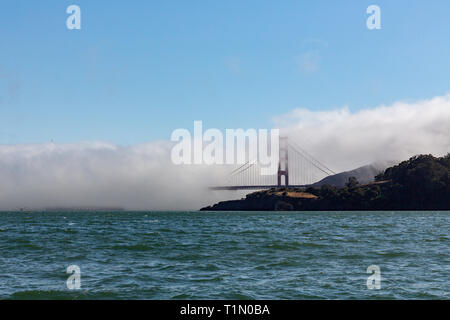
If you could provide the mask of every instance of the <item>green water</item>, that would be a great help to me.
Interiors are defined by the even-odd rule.
[[[48,212],[44,213],[0,213],[0,298],[7,299],[258,299],[450,299],[450,212],[354,212],[328,213],[236,212],[118,212],[112,213]],[[66,269],[71,264],[81,268],[81,290],[68,290]],[[381,290],[367,289],[367,268],[371,265],[379,265],[381,272]]]

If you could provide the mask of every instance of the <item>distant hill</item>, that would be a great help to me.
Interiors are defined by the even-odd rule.
[[[312,185],[314,187],[319,187],[327,184],[331,186],[340,187],[344,187],[350,177],[355,177],[361,184],[365,184],[375,181],[375,176],[383,172],[387,168],[395,164],[395,162],[392,161],[388,162],[379,162],[372,164],[360,167],[356,169],[336,174],[336,175],[329,176],[317,182]]]
[[[355,176],[344,173],[334,176],[335,180],[327,180],[332,183],[339,183],[343,176],[349,177],[343,186],[337,187],[327,183],[320,186],[314,186],[306,188],[274,188],[269,190],[256,192],[247,195],[243,200],[226,201],[201,209],[216,211],[347,211],[378,210],[382,211],[391,210],[450,210],[450,154],[444,157],[436,158],[431,155],[421,155],[413,157],[394,166],[388,168],[375,176],[375,181],[361,184]],[[375,172],[380,172],[375,168],[367,166],[350,172],[367,178]]]

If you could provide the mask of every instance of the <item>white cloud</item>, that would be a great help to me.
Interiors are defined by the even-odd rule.
[[[0,209],[63,207],[84,207],[115,206],[130,209],[161,210],[185,210],[196,209],[222,200],[239,198],[247,192],[211,192],[207,186],[224,184],[224,173],[230,171],[230,167],[190,166],[176,166],[171,164],[170,157],[171,143],[163,141],[128,147],[123,147],[107,143],[97,142],[57,145],[52,143],[33,145],[0,145]],[[348,170],[377,161],[386,160],[403,160],[418,153],[431,153],[435,155],[443,155],[450,151],[450,95],[412,103],[400,103],[352,112],[347,108],[325,111],[313,111],[306,109],[298,109],[276,118],[274,123],[306,150],[335,171]]]
[[[46,144],[34,145],[0,146],[0,209],[63,207],[123,207],[127,209],[180,210],[196,209],[221,199],[226,199],[230,195],[208,191],[207,187],[220,183],[223,171],[204,166],[175,166],[170,163],[170,144],[166,142],[158,142],[130,147],[120,147],[109,143],[94,142],[64,145]]]
[[[323,111],[313,111],[303,108],[295,109],[287,114],[276,117],[274,121],[277,126],[284,128],[283,133],[292,137],[299,144],[323,162],[336,171],[347,170],[381,160],[403,160],[417,154],[430,153],[436,155],[443,155],[450,152],[450,95],[412,103],[397,102],[391,105],[351,112],[347,107],[335,110]]]

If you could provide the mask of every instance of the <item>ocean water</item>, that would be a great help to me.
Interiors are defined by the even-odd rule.
[[[0,213],[0,299],[450,299],[450,212],[212,212],[63,212],[17,213]],[[69,290],[66,284],[67,278],[66,267],[76,265],[80,267],[81,290]],[[371,265],[379,266],[381,273],[380,290],[369,290],[366,283],[369,276],[366,269]]]

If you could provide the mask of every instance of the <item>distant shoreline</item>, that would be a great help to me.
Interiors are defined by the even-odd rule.
[[[40,208],[27,208],[25,207],[23,208],[7,210],[0,210],[0,212],[56,212],[117,212],[126,211],[124,208],[120,207],[62,207]]]

